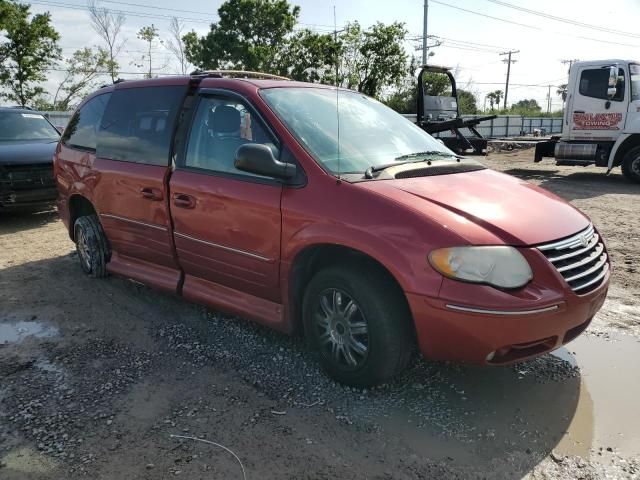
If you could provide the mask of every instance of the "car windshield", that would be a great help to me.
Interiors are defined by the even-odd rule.
[[[632,101],[640,100],[640,65],[636,64],[630,64],[631,84],[631,95]]]
[[[315,159],[327,170],[333,173],[363,173],[369,169],[405,160],[410,156],[419,162],[421,154],[426,158],[454,156],[453,152],[404,117],[377,101],[361,93],[340,90],[338,96],[335,89],[307,88],[273,88],[261,90],[261,95],[296,138]]]
[[[0,111],[0,142],[33,141],[56,141],[60,138],[58,132],[41,114],[16,111]]]

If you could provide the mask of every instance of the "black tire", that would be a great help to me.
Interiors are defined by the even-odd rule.
[[[305,336],[312,350],[317,353],[322,366],[329,375],[340,383],[356,387],[367,387],[384,383],[405,369],[413,354],[415,342],[411,316],[406,302],[398,288],[387,278],[375,269],[358,265],[329,267],[316,274],[307,287],[303,301],[303,317]],[[322,326],[331,323],[321,304],[323,298],[328,302],[332,299],[338,306],[333,312],[340,310],[341,303],[344,298],[343,310],[353,312],[348,319],[343,311],[341,321],[351,330],[343,334],[338,332],[339,320],[332,329]],[[351,340],[342,340],[342,350],[333,355],[335,342],[333,335]],[[357,365],[348,365],[346,350]],[[362,333],[362,323],[366,324],[367,334]],[[362,345],[367,348],[366,354],[361,354]],[[335,291],[341,292],[336,302]],[[356,311],[351,303],[356,304]],[[347,330],[343,325],[343,332]]]
[[[106,265],[109,259],[109,251],[106,236],[96,215],[81,216],[75,221],[74,228],[74,238],[76,245],[76,249],[81,267],[85,273],[94,278],[103,278],[107,276]]]
[[[623,159],[621,167],[623,175],[628,179],[633,182],[640,183],[640,146],[633,148],[626,153]]]

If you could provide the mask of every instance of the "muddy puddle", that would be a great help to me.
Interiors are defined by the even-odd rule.
[[[612,336],[608,341],[594,336],[581,336],[574,342],[554,353],[558,357],[575,363],[580,368],[581,376],[580,395],[575,412],[566,434],[558,445],[558,449],[561,453],[585,456],[590,448],[610,448],[624,455],[635,456],[640,455],[640,417],[638,410],[640,395],[640,341],[630,336]]]
[[[421,424],[418,416],[404,407],[382,417],[378,420],[386,434],[408,444],[430,458],[452,459],[471,464],[479,458],[502,458],[506,452],[520,452],[534,464],[553,450],[559,455],[577,455],[586,459],[608,449],[624,456],[637,456],[640,452],[640,416],[637,411],[640,394],[640,341],[630,336],[618,336],[607,339],[584,334],[566,347],[538,359],[514,366],[491,368],[462,367],[450,369],[443,367],[446,373],[438,382],[424,388],[440,390],[444,405],[442,425],[436,427],[433,423]],[[424,401],[422,409],[434,409],[434,404]],[[408,403],[416,404],[417,396]]]
[[[47,325],[43,322],[37,321],[16,321],[18,322],[0,323],[0,345],[18,343],[30,336],[41,338],[52,337],[58,335],[58,330],[55,328]]]

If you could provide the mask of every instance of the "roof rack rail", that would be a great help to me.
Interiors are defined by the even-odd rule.
[[[99,87],[100,89],[108,87],[112,85],[118,84],[126,81],[126,79],[118,78],[110,84],[107,83],[107,84],[102,85]]]
[[[227,76],[238,78],[251,78],[262,79],[285,80],[290,80],[289,78],[282,76],[266,73],[252,71],[236,70],[195,70],[189,75],[194,76],[208,76],[220,78]]]

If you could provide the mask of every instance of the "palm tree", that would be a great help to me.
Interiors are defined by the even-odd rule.
[[[560,85],[559,85],[556,91],[556,94],[562,98],[563,102],[567,101],[566,100],[567,94],[567,90],[568,84],[562,84]]]
[[[499,106],[501,98],[503,97],[503,93],[501,90],[497,90],[487,94],[486,97],[489,101],[491,110],[493,111],[494,109],[494,105]]]

